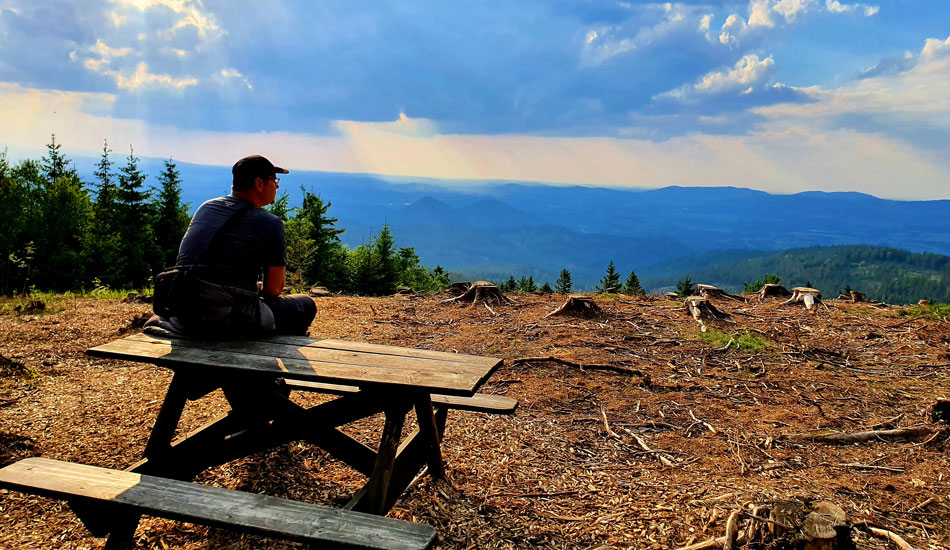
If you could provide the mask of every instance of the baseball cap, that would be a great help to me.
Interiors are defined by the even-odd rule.
[[[290,173],[287,169],[276,166],[266,158],[260,155],[251,155],[238,160],[234,165],[232,169],[233,178],[236,180],[250,179],[258,177],[266,177],[276,173],[285,174]]]

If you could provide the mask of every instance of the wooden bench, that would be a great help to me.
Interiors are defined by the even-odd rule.
[[[477,393],[469,397],[447,395],[431,394],[432,405],[437,408],[451,409],[492,414],[510,415],[515,413],[518,405],[517,401],[508,397]],[[284,384],[287,389],[294,391],[305,391],[341,395],[354,394],[361,391],[359,387],[345,385],[286,379]]]
[[[149,515],[307,543],[319,543],[320,547],[397,549],[430,548],[436,534],[432,527],[355,511],[336,509],[273,497],[204,486],[193,483],[49,459],[34,457],[0,468],[0,487],[66,500],[93,534],[100,537],[136,526],[140,514]],[[132,533],[126,532],[124,537],[110,538],[107,548],[120,546],[131,542]]]

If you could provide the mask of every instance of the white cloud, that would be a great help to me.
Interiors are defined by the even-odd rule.
[[[810,5],[816,1],[814,0],[781,0],[772,7],[772,10],[784,16],[786,22],[794,22],[799,14],[806,13]]]
[[[851,4],[849,5],[843,4],[838,0],[826,0],[826,8],[829,12],[838,13],[848,13],[860,11],[867,17],[871,17],[879,12],[879,6],[875,6],[859,3]]]
[[[621,25],[607,26],[590,30],[586,33],[581,54],[581,62],[586,65],[599,65],[614,57],[640,48],[647,47],[662,40],[671,34],[686,27],[687,23],[687,15],[677,6],[670,4],[660,6],[664,14],[664,19],[653,25],[641,27],[634,32]]]
[[[711,72],[702,77],[698,83],[693,86],[694,90],[703,93],[721,93],[754,87],[766,83],[775,71],[775,63],[771,56],[760,60],[756,54],[749,54],[740,59],[731,70],[722,72]]]
[[[720,43],[732,46],[737,46],[738,42],[738,35],[744,31],[747,27],[745,20],[737,14],[731,14],[726,19],[721,29],[719,37]]]
[[[103,138],[114,144],[133,144],[138,155],[226,167],[250,152],[259,152],[291,169],[373,173],[386,175],[487,180],[529,181],[623,187],[704,186],[743,186],[782,194],[808,190],[843,191],[857,190],[883,197],[919,199],[948,198],[947,184],[950,173],[946,155],[932,154],[887,136],[846,129],[821,129],[801,117],[793,123],[774,115],[763,128],[743,136],[687,135],[660,142],[638,139],[596,138],[560,138],[514,135],[448,135],[436,133],[429,121],[401,116],[399,121],[379,123],[340,123],[341,136],[319,136],[290,132],[250,133],[191,131],[164,126],[151,126],[140,120],[89,114],[82,106],[90,102],[97,103],[97,112],[109,113],[115,95],[34,90],[0,83],[0,132],[0,142],[14,148],[41,151],[53,131],[68,152],[82,151],[93,157],[100,155]],[[895,186],[893,181],[914,181],[914,185]],[[708,118],[710,125],[725,121],[720,118]]]
[[[110,0],[119,7],[142,12],[155,8],[165,8],[179,16],[178,20],[169,28],[158,32],[167,36],[173,35],[178,30],[190,27],[195,29],[200,37],[205,38],[217,36],[223,33],[212,14],[205,10],[200,0]],[[117,17],[117,25],[125,23],[127,19],[118,13]]]
[[[701,18],[700,23],[698,29],[702,32],[707,32],[710,28],[712,18],[712,14],[706,14]]]
[[[176,78],[166,74],[156,74],[148,72],[148,68],[146,63],[143,61],[138,63],[134,72],[130,73],[123,73],[116,71],[105,71],[105,74],[114,78],[118,87],[122,89],[137,90],[148,88],[169,88],[181,90],[188,87],[197,85],[198,80],[192,77]]]
[[[818,87],[802,88],[798,90],[810,96],[814,102],[805,104],[784,104],[758,108],[756,112],[768,117],[797,121],[810,121],[810,124],[833,128],[844,116],[852,120],[858,117],[867,120],[883,122],[896,132],[905,127],[914,130],[937,126],[950,129],[950,38],[944,42],[934,39],[927,40],[912,68],[895,74],[885,74],[860,80],[848,86],[837,89],[825,89]]]
[[[775,26],[774,22],[771,20],[770,9],[770,0],[750,0],[750,4],[749,9],[750,13],[748,23],[748,27],[761,26],[771,28]]]
[[[941,41],[938,39],[930,38],[926,40],[925,45],[921,52],[921,58],[926,61],[943,58],[943,57],[950,56],[950,36],[945,41]]]

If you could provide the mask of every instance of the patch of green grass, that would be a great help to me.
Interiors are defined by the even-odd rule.
[[[593,295],[595,302],[606,301],[614,301],[627,297],[617,293],[601,293]]]
[[[746,330],[730,333],[726,333],[714,330],[709,330],[706,332],[699,332],[700,340],[711,344],[718,348],[724,348],[728,345],[728,349],[732,349],[757,353],[765,351],[772,345],[771,341],[764,337]]]
[[[950,320],[950,304],[932,304],[924,306],[916,305],[911,306],[892,312],[888,312],[888,315],[896,317],[903,317],[922,318],[947,321]]]
[[[103,286],[98,286],[92,290],[77,292],[66,291],[62,293],[32,290],[28,293],[0,297],[0,315],[45,315],[58,313],[67,309],[70,303],[77,299],[117,299],[124,298],[132,291],[111,289]],[[140,293],[151,294],[151,289],[145,289]]]

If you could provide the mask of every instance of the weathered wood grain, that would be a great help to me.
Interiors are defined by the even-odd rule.
[[[143,334],[138,334],[88,349],[88,355],[152,363],[171,368],[198,367],[244,371],[304,380],[337,382],[364,387],[381,386],[396,386],[412,390],[454,395],[472,395],[501,363],[500,359],[434,352],[426,352],[427,358],[411,357],[417,350],[357,343],[358,347],[384,348],[387,352],[349,351],[337,347],[327,348],[291,345],[264,340],[243,342],[239,341],[208,342],[195,340],[159,338]],[[400,349],[407,355],[398,355]]]
[[[341,548],[383,548],[387,549],[428,548],[434,540],[434,530],[428,526],[351,511],[323,507],[310,504],[121,471],[34,457],[10,465],[0,470],[0,486],[25,492],[66,499],[81,498],[105,502],[110,505],[162,517],[305,542],[316,542]]]

